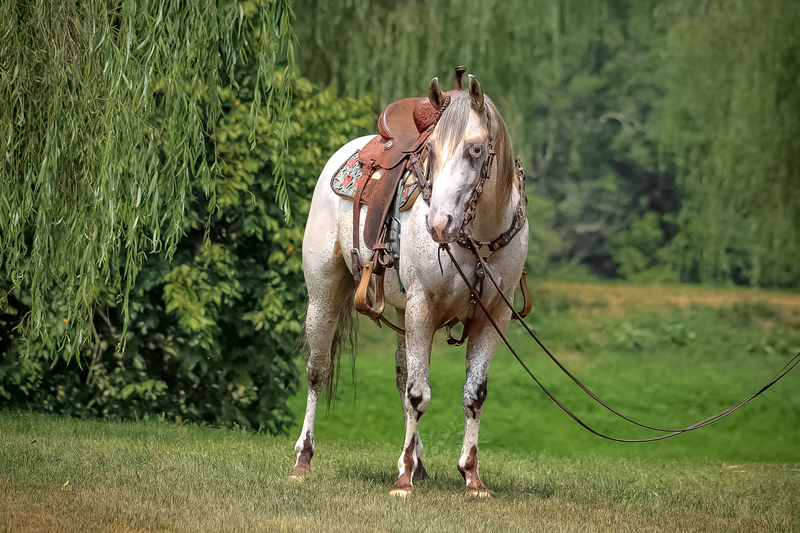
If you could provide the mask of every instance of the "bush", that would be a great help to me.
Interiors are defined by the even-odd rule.
[[[251,150],[247,137],[250,106],[241,104],[233,91],[223,92],[227,108],[216,130],[217,145],[209,148],[209,158],[219,171],[214,192],[217,209],[209,213],[204,194],[188,204],[184,235],[172,260],[157,252],[145,262],[130,296],[130,326],[124,334],[125,351],[116,350],[123,337],[123,316],[115,304],[120,288],[102,287],[94,313],[92,341],[80,350],[71,343],[59,347],[51,337],[30,348],[31,357],[20,357],[20,340],[13,329],[29,308],[27,297],[0,278],[0,290],[9,294],[7,303],[0,313],[0,407],[12,407],[84,417],[105,416],[132,418],[149,413],[219,425],[261,428],[274,433],[286,431],[294,417],[284,402],[297,388],[297,370],[292,361],[305,303],[300,250],[305,220],[316,180],[331,152],[374,125],[373,98],[339,99],[331,89],[321,91],[301,77],[293,81],[292,123],[288,158],[280,162],[277,141],[266,120],[262,119],[255,148]],[[273,168],[282,163],[292,210],[288,224],[275,200]],[[61,299],[52,300],[50,320],[57,324],[66,319]]]

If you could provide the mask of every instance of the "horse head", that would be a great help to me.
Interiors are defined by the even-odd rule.
[[[440,243],[450,243],[457,239],[463,225],[471,200],[477,189],[481,187],[481,172],[491,173],[489,154],[493,143],[506,145],[507,141],[505,126],[490,99],[485,97],[480,82],[470,74],[468,91],[460,90],[460,82],[457,89],[442,93],[437,78],[433,79],[430,85],[428,99],[437,111],[445,107],[435,128],[427,140],[427,176],[432,186],[426,222],[427,229],[434,241]],[[445,108],[446,97],[450,99]],[[508,162],[502,161],[504,168]],[[483,190],[477,190],[477,194],[481,194]]]

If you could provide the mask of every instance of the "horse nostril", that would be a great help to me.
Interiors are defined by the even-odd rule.
[[[439,239],[443,238],[451,231],[453,224],[453,216],[448,214],[438,212],[432,215],[434,216],[429,216],[427,221],[428,225],[428,229],[435,238],[438,237]]]
[[[445,224],[444,227],[444,231],[448,231],[448,232],[452,229],[453,223],[453,218],[451,215],[447,215],[447,219]]]
[[[440,239],[443,238],[452,231],[453,223],[453,218],[451,214],[436,213],[433,217],[428,219],[428,229],[434,236]]]

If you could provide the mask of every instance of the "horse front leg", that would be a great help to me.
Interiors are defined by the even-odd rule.
[[[420,420],[430,404],[431,391],[428,373],[433,336],[435,332],[428,317],[426,300],[422,297],[417,299],[409,298],[408,307],[412,311],[406,318],[405,354],[405,366],[406,379],[400,392],[403,399],[405,434],[403,450],[398,461],[399,476],[390,493],[391,495],[404,496],[409,494],[413,486],[412,480],[423,473],[416,474],[421,465],[421,444],[418,433]]]
[[[463,390],[462,406],[465,417],[464,434],[461,453],[458,463],[458,470],[465,479],[467,494],[479,497],[487,497],[491,494],[479,478],[477,456],[480,422],[487,393],[487,383],[490,366],[500,338],[488,320],[483,315],[472,325],[467,348],[466,370],[467,378]],[[497,323],[504,329],[510,319],[510,312],[506,311]]]
[[[405,403],[407,376],[406,343],[404,334],[397,334],[397,346],[395,355],[396,365],[396,386],[400,396],[401,406],[403,413],[404,426],[405,428],[406,416]],[[422,462],[423,450],[423,446],[417,429],[414,448],[418,463],[413,475],[413,480],[415,481],[428,479],[428,474]],[[405,310],[396,308],[396,323],[400,328],[405,328]]]

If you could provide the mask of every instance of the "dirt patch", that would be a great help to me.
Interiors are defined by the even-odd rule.
[[[165,530],[143,529],[137,528],[122,522],[119,516],[111,516],[103,510],[102,505],[87,506],[85,499],[64,491],[60,493],[21,495],[8,495],[0,494],[0,531],[42,533],[70,531],[81,531],[100,530],[116,533],[140,533]]]
[[[746,288],[716,288],[687,285],[661,286],[647,286],[573,283],[554,281],[538,281],[533,283],[533,290],[547,290],[571,300],[576,300],[597,311],[600,307],[605,308],[600,312],[607,312],[618,316],[634,310],[653,310],[666,313],[673,305],[684,309],[693,306],[705,306],[717,308],[727,308],[739,304],[762,304],[780,308],[785,318],[792,322],[800,323],[800,294],[786,293]]]

